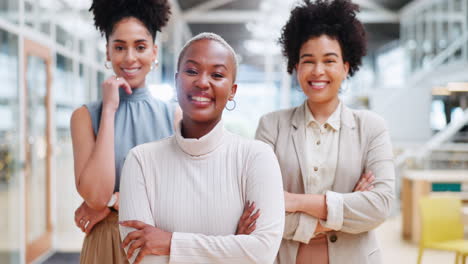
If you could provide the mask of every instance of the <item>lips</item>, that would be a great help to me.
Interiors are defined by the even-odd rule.
[[[189,102],[198,107],[206,107],[214,103],[214,98],[210,95],[206,93],[196,93],[192,94],[189,94],[188,97]]]
[[[133,77],[137,75],[141,69],[141,67],[133,67],[131,68],[121,68],[124,73],[125,77],[129,78]]]
[[[313,89],[317,90],[321,90],[326,88],[326,86],[330,83],[327,81],[308,81],[309,86]]]

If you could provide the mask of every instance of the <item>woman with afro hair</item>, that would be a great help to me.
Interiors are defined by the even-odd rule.
[[[283,28],[280,40],[283,53],[287,60],[288,73],[295,73],[299,84],[307,98],[301,106],[268,114],[261,118],[255,137],[269,144],[274,150],[280,164],[283,179],[286,216],[283,238],[276,262],[280,264],[302,264],[381,263],[381,255],[374,231],[389,215],[394,197],[394,166],[390,137],[383,119],[372,112],[350,109],[341,102],[338,95],[343,81],[356,73],[366,52],[366,36],[362,23],[355,17],[360,8],[348,0],[303,0],[291,13],[289,20]]]
[[[74,156],[74,167],[76,187],[84,201],[75,213],[75,223],[86,234],[80,258],[81,263],[111,264],[127,263],[124,251],[120,247],[121,242],[118,229],[119,187],[120,175],[124,160],[130,149],[137,145],[167,137],[173,134],[173,123],[175,107],[153,98],[146,87],[145,78],[157,64],[156,58],[158,49],[155,43],[156,33],[169,21],[170,7],[167,0],[93,0],[90,10],[94,15],[95,26],[106,38],[106,68],[112,69],[115,75],[102,82],[102,101],[88,104],[76,109],[71,118],[71,128]]]

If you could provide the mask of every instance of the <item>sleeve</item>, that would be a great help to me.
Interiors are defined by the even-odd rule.
[[[269,115],[265,115],[260,118],[259,124],[256,131],[255,138],[256,139],[261,141],[267,144],[274,150],[275,150],[275,146],[278,135],[278,129],[277,124],[271,120],[268,119]]]
[[[394,199],[395,169],[393,159],[393,155],[390,136],[383,119],[380,118],[373,121],[375,130],[368,146],[365,164],[366,171],[372,171],[376,178],[374,182],[374,187],[371,191],[347,193],[342,194],[330,191],[326,192],[329,217],[328,221],[322,223],[325,227],[329,227],[343,232],[355,234],[369,231],[375,228],[385,221],[391,211]]]
[[[283,238],[287,240],[292,240],[303,243],[308,244],[311,238],[315,237],[315,231],[318,223],[318,219],[305,213],[296,212],[294,213],[288,213],[287,211],[285,221],[285,229],[283,234]]]
[[[344,199],[342,194],[335,192],[331,191],[327,191],[325,195],[326,200],[327,212],[327,220],[320,220],[320,224],[325,227],[335,230],[341,230],[343,223],[343,207]]]
[[[251,235],[237,235],[217,236],[189,233],[173,233],[171,248],[170,263],[230,263],[234,264],[241,263],[273,263],[278,251],[280,245],[284,222],[284,207],[282,182],[278,163],[272,151],[262,143],[263,151],[254,156],[248,162],[246,172],[246,182],[245,191],[247,200],[255,201],[257,208],[260,208],[261,215],[257,221],[257,228]]]
[[[149,197],[146,189],[146,185],[141,164],[132,149],[127,156],[122,171],[120,183],[119,219],[119,221],[136,220],[141,221],[147,224],[154,226],[154,219],[150,207]],[[136,230],[134,228],[124,227],[119,225],[120,235],[122,241],[131,232]],[[148,255],[143,259],[142,263],[154,263],[154,260],[164,258],[159,256]],[[129,262],[133,263],[140,250],[136,250]],[[124,249],[127,253],[128,247]]]

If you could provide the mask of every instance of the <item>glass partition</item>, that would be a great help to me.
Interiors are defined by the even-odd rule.
[[[0,90],[0,191],[0,235],[0,263],[10,264],[11,263],[19,263],[20,259],[19,255],[20,241],[19,233],[20,233],[20,207],[19,177],[20,173],[19,158],[19,130],[18,123],[19,117],[18,78],[18,40],[17,36],[0,30],[0,66],[0,78],[4,81]]]

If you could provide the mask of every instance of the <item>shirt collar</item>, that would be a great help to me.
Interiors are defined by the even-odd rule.
[[[326,124],[331,127],[334,131],[338,131],[340,129],[341,119],[341,114],[342,102],[340,101],[337,107],[330,117],[327,120],[324,124],[325,125]],[[305,116],[305,122],[306,128],[311,122],[315,123],[320,126],[319,122],[315,119],[309,108],[307,103],[304,104],[305,110],[304,108]]]
[[[191,156],[200,156],[205,155],[213,151],[222,144],[223,140],[224,133],[224,127],[221,119],[216,125],[209,133],[198,139],[194,138],[184,138],[181,134],[181,121],[176,125],[175,134],[175,138],[177,143],[182,150],[182,151]]]

